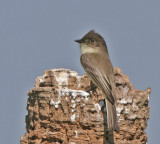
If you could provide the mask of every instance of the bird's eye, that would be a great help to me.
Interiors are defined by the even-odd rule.
[[[89,40],[93,43],[96,41],[93,39]]]

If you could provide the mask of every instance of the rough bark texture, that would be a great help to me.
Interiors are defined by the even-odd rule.
[[[149,88],[144,91],[136,90],[130,82],[128,77],[122,73],[119,68],[114,68],[115,72],[116,82],[117,110],[119,121],[120,132],[118,133],[114,132],[110,134],[107,130],[106,121],[106,112],[105,107],[104,98],[101,91],[97,89],[89,94],[85,91],[90,89],[93,85],[87,75],[82,76],[78,76],[76,72],[65,69],[58,69],[48,70],[44,72],[43,76],[39,76],[36,80],[35,87],[28,92],[29,99],[28,97],[27,106],[28,114],[26,117],[26,131],[25,135],[21,137],[21,144],[90,144],[145,144],[147,141],[147,137],[145,131],[149,117],[149,105],[148,105],[151,89]]]

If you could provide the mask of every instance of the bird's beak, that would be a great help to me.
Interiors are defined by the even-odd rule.
[[[82,43],[82,42],[81,38],[80,40],[75,40],[75,42]]]

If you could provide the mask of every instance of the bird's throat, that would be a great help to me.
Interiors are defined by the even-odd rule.
[[[80,44],[81,52],[81,54],[88,53],[97,53],[99,49],[98,48],[94,48],[89,46],[86,44],[82,44],[84,43]]]

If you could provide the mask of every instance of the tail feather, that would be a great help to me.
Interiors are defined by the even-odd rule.
[[[106,98],[105,102],[106,102],[107,116],[107,123],[109,131],[114,131],[119,132],[118,122],[116,109],[115,105],[111,104]]]

